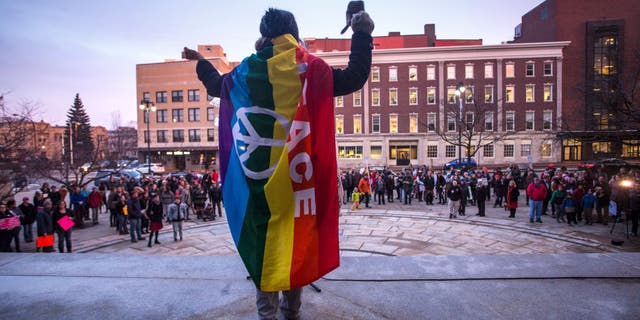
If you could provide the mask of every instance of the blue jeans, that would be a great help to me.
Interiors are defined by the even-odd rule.
[[[138,240],[142,238],[141,233],[141,219],[139,218],[129,218],[129,228],[131,240],[134,241]],[[136,237],[137,234],[137,239]]]
[[[529,204],[530,204],[529,217],[530,219],[534,219],[534,213],[535,215],[535,219],[540,220],[542,211],[543,201],[541,200],[534,200],[530,199]]]
[[[34,240],[33,237],[33,223],[29,224],[26,224],[22,225],[23,229],[23,233],[25,241],[26,242],[31,242]]]

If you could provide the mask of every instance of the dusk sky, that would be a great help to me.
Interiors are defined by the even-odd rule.
[[[103,125],[111,130],[113,113],[119,112],[124,126],[136,120],[135,64],[160,62],[167,58],[179,59],[183,46],[195,48],[199,44],[221,44],[230,60],[237,61],[252,53],[254,41],[259,37],[259,20],[269,6],[291,11],[296,17],[301,37],[340,38],[339,32],[345,24],[345,12],[348,1],[325,0],[321,1],[163,1],[157,0],[71,1],[22,1],[0,0],[0,93],[5,94],[6,105],[15,108],[23,102],[38,103],[41,113],[34,118],[56,124],[63,124],[75,94],[79,94],[91,118],[92,125]],[[423,34],[423,24],[435,23],[437,37],[442,39],[453,38],[483,39],[485,44],[498,44],[512,39],[515,26],[520,23],[521,16],[544,0],[482,1],[460,0],[456,1],[376,0],[365,2],[365,6],[375,23],[374,36],[386,35],[391,31],[398,31],[402,34]],[[350,29],[343,37],[351,37]]]

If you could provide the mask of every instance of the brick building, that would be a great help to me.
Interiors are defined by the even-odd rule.
[[[458,135],[459,99],[455,94],[456,86],[461,82],[467,89],[462,96],[462,120],[471,124],[482,118],[482,123],[474,127],[476,138],[471,138],[481,147],[474,158],[482,165],[502,165],[506,163],[544,163],[560,161],[560,149],[554,139],[562,109],[562,65],[563,49],[569,42],[552,42],[517,44],[481,45],[481,40],[439,40],[431,35],[432,25],[425,25],[425,35],[401,36],[392,32],[388,37],[373,37],[376,48],[373,52],[372,71],[369,80],[360,91],[335,99],[336,129],[339,167],[346,168],[368,165],[377,166],[400,165],[408,160],[412,165],[425,164],[439,168],[445,163],[458,157],[458,148],[442,139],[441,135],[454,137]],[[345,41],[305,39],[310,50],[335,67],[344,67],[348,60],[348,51],[344,51]],[[480,144],[479,134],[501,136],[498,142]],[[397,37],[406,37],[405,41],[398,41]]]
[[[564,49],[562,90],[563,94],[563,111],[562,126],[556,135],[562,146],[562,161],[579,161],[612,157],[620,157],[628,159],[640,159],[640,122],[638,102],[640,98],[638,91],[640,66],[640,5],[634,0],[601,1],[597,0],[547,0],[522,16],[522,23],[515,28],[514,43],[525,43],[559,41],[568,41],[572,43]],[[635,102],[632,112],[627,112],[624,108],[624,97]],[[635,97],[631,94],[635,87]]]
[[[150,113],[149,131],[147,131],[147,119],[143,110],[137,109],[137,125],[141,134],[138,135],[137,148],[140,161],[145,161],[147,154],[147,140],[150,144],[151,154],[151,162],[162,162],[169,171],[182,170],[203,170],[208,166],[215,167],[218,147],[217,140],[217,128],[218,108],[206,92],[195,72],[196,61],[178,60],[168,60],[160,63],[138,64],[136,68],[136,77],[138,105],[143,99],[155,103],[156,111]],[[221,73],[228,73],[236,64],[228,61],[222,47],[215,45],[199,45],[198,49],[214,66]]]

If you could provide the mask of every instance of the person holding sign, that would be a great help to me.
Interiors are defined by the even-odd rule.
[[[64,253],[64,245],[66,242],[66,248],[68,253],[72,253],[71,234],[71,227],[69,224],[69,220],[73,221],[73,213],[68,210],[64,201],[60,201],[56,210],[54,210],[52,218],[54,222],[55,220],[54,227],[56,232],[58,236],[58,249],[60,253]]]
[[[43,252],[53,252],[53,231],[54,229],[52,215],[53,217],[53,203],[51,199],[46,199],[43,204],[43,208],[39,210],[36,218],[37,224],[37,252],[42,248]]]

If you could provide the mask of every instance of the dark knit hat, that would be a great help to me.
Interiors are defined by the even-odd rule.
[[[287,33],[292,34],[299,41],[298,27],[294,15],[290,12],[283,10],[273,8],[269,8],[265,13],[261,20],[260,27],[260,32],[263,37],[270,38],[274,38]]]

